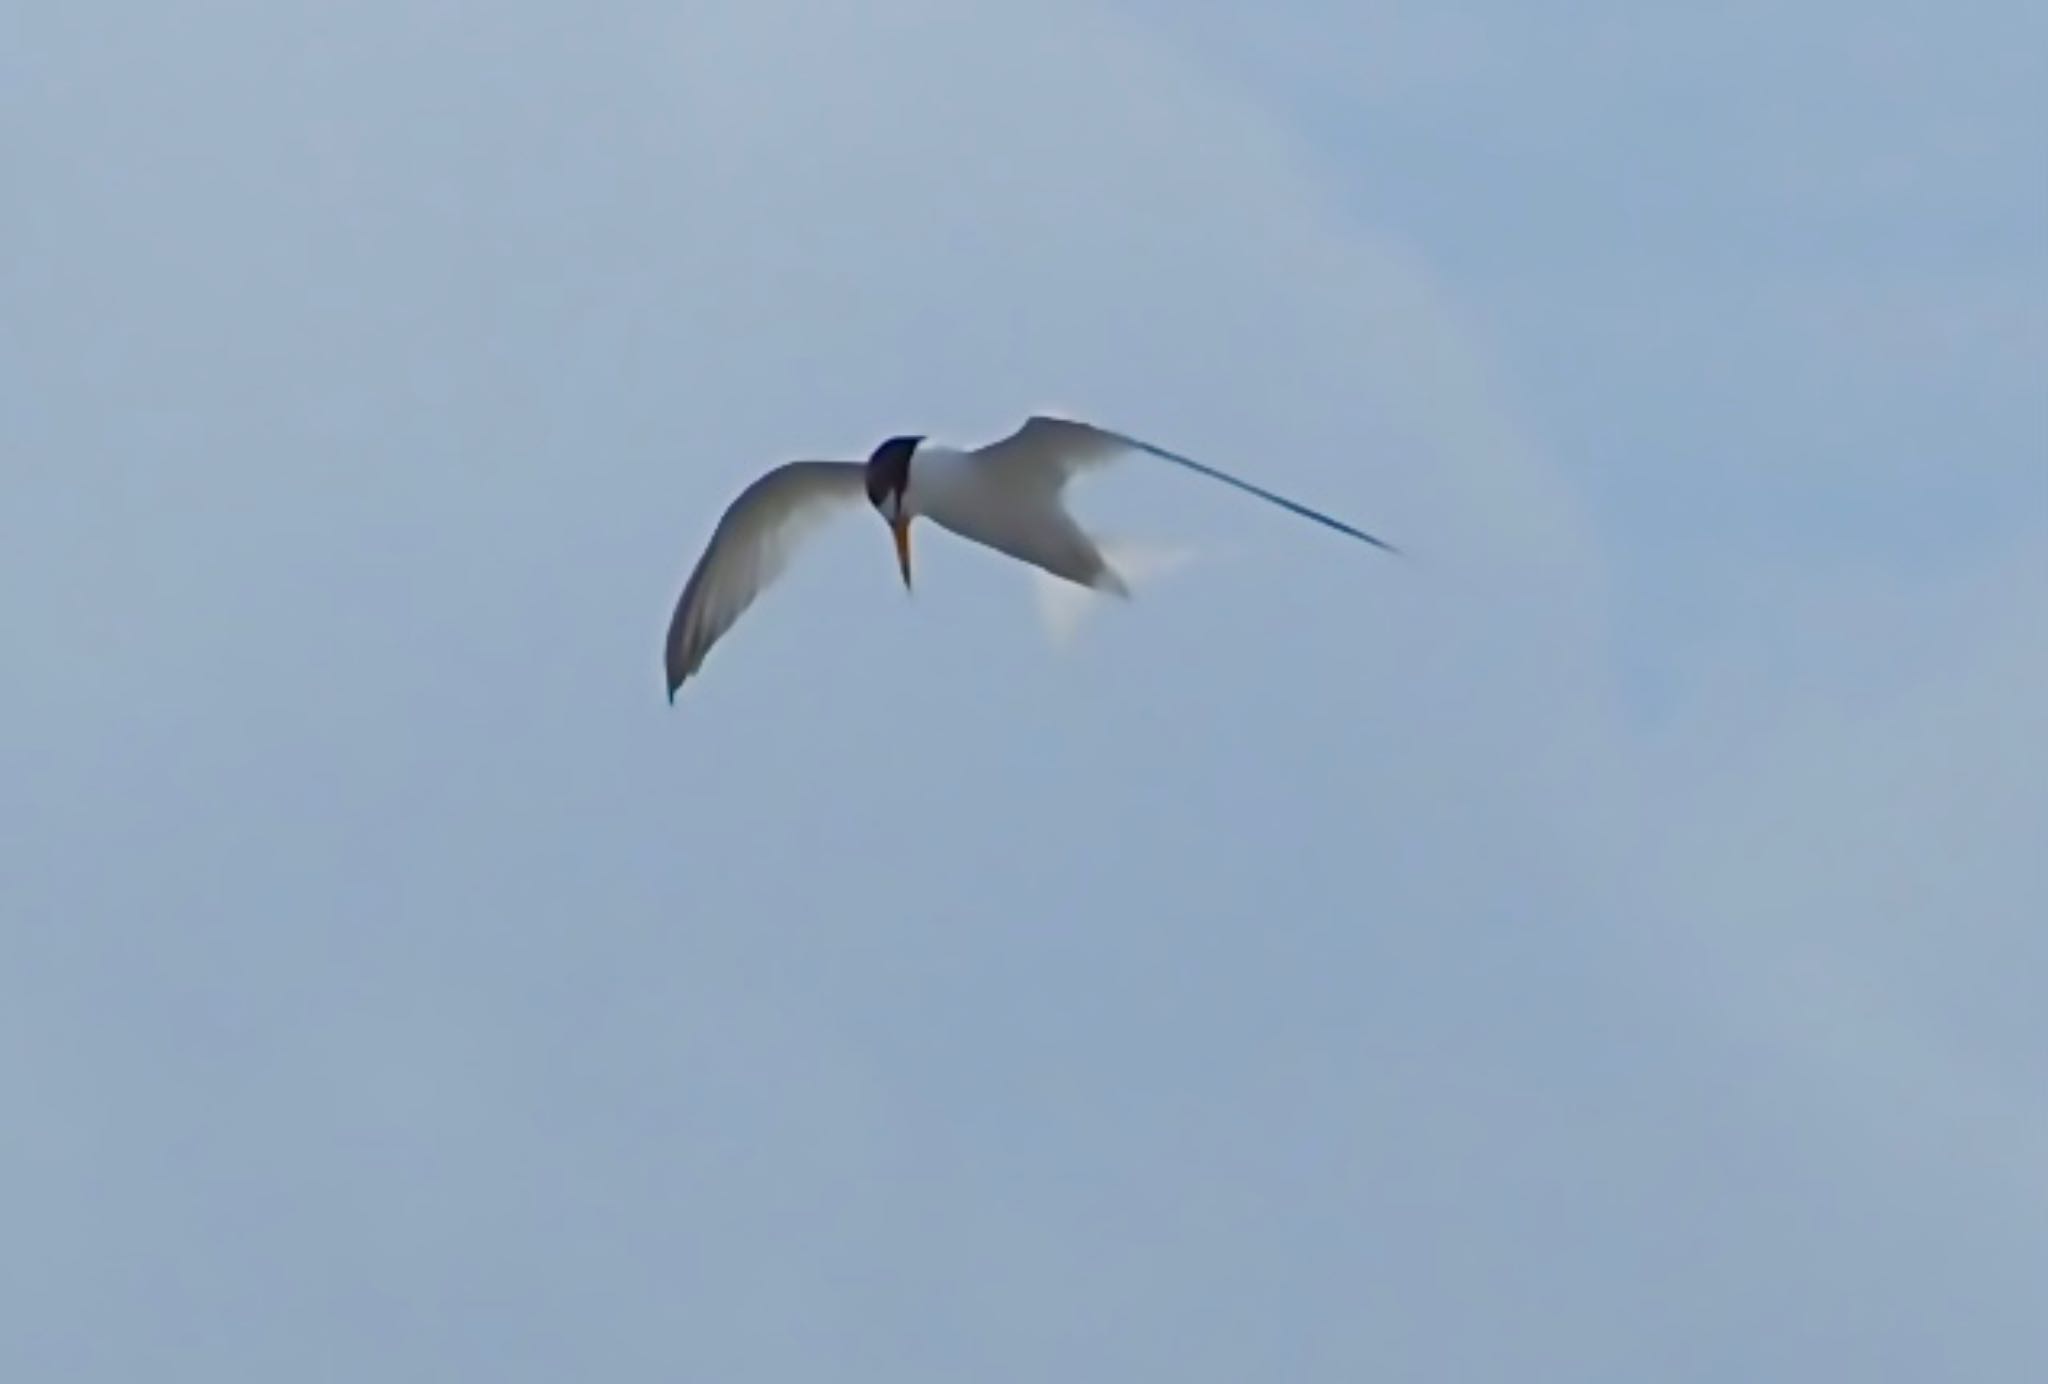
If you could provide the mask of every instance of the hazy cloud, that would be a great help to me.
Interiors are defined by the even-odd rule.
[[[1,282],[10,401],[0,619],[20,654],[5,683],[0,1059],[11,1233],[0,1263],[0,1357],[18,1377],[765,1378],[1728,1376],[2015,1377],[2041,1361],[2040,1026],[2025,1001],[2038,874],[2039,525],[2009,514],[2010,543],[1929,571],[1844,535],[1858,563],[1746,565],[1616,502],[1615,461],[1545,395],[1524,325],[1428,235],[1362,218],[1332,134],[1157,17],[1106,8],[777,2],[578,12],[469,4],[30,15],[6,73],[23,179]],[[1256,474],[1414,550],[1392,563],[1182,475],[1134,468],[1082,499],[1112,530],[1205,553],[1049,657],[1024,575],[930,535],[912,600],[865,516],[828,532],[670,710],[658,666],[667,607],[720,506],[771,459],[857,451],[907,425],[969,440],[1061,405]],[[1753,584],[1756,628],[1641,600],[1708,580]],[[1580,331],[1587,379],[1625,377],[1631,340]],[[1455,78],[1469,20],[1417,31],[1388,15]],[[1991,393],[1982,446],[2023,442],[2011,394]],[[1812,400],[1780,393],[1764,426],[1810,426]],[[1488,73],[1518,40],[1482,24]]]

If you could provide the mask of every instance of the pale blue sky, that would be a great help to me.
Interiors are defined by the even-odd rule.
[[[937,3],[220,3],[13,7],[0,46],[5,212],[0,221],[0,625],[13,652],[0,687],[0,1378],[69,1380],[2030,1379],[2048,1372],[2048,867],[2048,20],[2035,4],[1596,7]],[[659,662],[668,607],[719,509],[760,466],[914,430],[978,441],[1039,406],[1068,408],[1254,476],[1412,548],[1399,564],[1180,473],[1134,467],[1079,500],[1112,531],[1196,542],[1202,557],[1052,653],[1018,571],[930,534],[907,600],[879,523],[831,529],[668,707]]]

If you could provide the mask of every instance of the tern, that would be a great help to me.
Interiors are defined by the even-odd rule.
[[[1400,550],[1356,527],[1204,463],[1121,433],[1059,416],[1033,415],[1008,437],[965,451],[912,435],[890,437],[864,461],[796,460],[773,467],[746,487],[727,507],[679,597],[666,638],[666,672],[669,701],[761,593],[783,573],[802,539],[821,522],[865,499],[891,528],[904,588],[912,585],[910,529],[917,517],[1079,586],[1116,596],[1129,596],[1128,584],[1064,506],[1065,485],[1077,475],[1129,455],[1150,455],[1212,478],[1391,554]]]

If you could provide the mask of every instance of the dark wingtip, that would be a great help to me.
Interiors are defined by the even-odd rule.
[[[1295,514],[1397,556],[1407,556],[1393,545],[1341,520],[1215,467],[1150,443],[1122,434],[1110,434],[1120,443],[1204,475],[1267,501]]]
[[[664,651],[663,666],[664,680],[668,702],[673,705],[680,689],[689,678],[691,671],[672,634],[668,647]]]

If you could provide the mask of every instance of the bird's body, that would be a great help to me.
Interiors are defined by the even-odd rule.
[[[903,506],[907,516],[927,518],[939,527],[1082,586],[1127,596],[1129,588],[1063,505],[1062,478],[1044,467],[992,464],[986,454],[923,443],[914,454]]]
[[[1130,594],[1126,582],[1064,506],[1064,490],[1073,475],[1134,452],[1149,454],[1206,475],[1383,549],[1390,546],[1360,530],[1217,469],[1129,437],[1068,419],[1034,416],[1010,436],[974,450],[960,450],[913,436],[890,437],[864,462],[796,461],[774,468],[749,485],[729,506],[679,598],[666,641],[666,670],[670,700],[684,681],[697,672],[711,647],[784,569],[797,543],[818,522],[864,497],[892,526],[905,587],[911,583],[909,528],[916,517],[1082,587],[1122,596]]]

